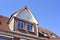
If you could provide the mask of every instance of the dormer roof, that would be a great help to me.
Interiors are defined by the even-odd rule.
[[[12,17],[16,17],[20,19],[28,21],[33,23],[38,24],[38,22],[36,18],[34,16],[30,10],[26,5],[24,8],[22,8],[16,12],[12,14],[13,15],[9,18],[11,19]],[[9,19],[9,21],[10,21],[10,20]]]

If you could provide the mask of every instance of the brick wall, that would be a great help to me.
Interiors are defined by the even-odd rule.
[[[36,24],[33,23],[34,31],[35,32],[28,32],[27,27],[27,26],[29,22],[22,20],[15,18],[14,21],[14,30],[17,31],[29,34],[37,35]],[[22,30],[18,29],[17,21],[18,22],[19,21],[23,21],[24,23],[24,30]],[[31,24],[32,24],[32,23],[31,22]]]

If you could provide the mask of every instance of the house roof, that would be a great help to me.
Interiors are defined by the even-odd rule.
[[[49,30],[45,28],[39,27],[38,30],[40,32],[50,33],[54,33]]]
[[[7,21],[8,23],[9,18],[4,16],[1,16],[0,14],[0,20],[1,24],[0,25],[0,30],[5,31],[10,31],[9,27]],[[42,31],[46,33],[50,33],[55,34],[53,32],[47,29],[40,27],[38,28],[38,32],[41,32]],[[56,37],[58,37],[58,40],[60,40],[60,39],[55,33]]]
[[[58,38],[60,37],[56,35],[56,34],[49,30],[45,28],[39,27],[38,28],[38,32],[43,32],[48,34],[52,34],[56,36]]]
[[[9,19],[10,18],[0,15],[0,30],[9,31],[10,31],[9,27],[7,23]]]

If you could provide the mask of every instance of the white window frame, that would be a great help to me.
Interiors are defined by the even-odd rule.
[[[17,27],[18,26],[18,22],[22,22],[23,24],[23,28],[19,28],[19,26],[18,29],[24,29],[24,22],[22,21],[18,21],[17,23]]]
[[[33,25],[29,23],[27,26],[27,29],[29,24],[30,25],[32,25],[32,31],[29,32],[34,32],[34,26]],[[28,30],[28,31],[29,31],[30,30]]]
[[[34,32],[34,26],[32,24],[32,32]]]

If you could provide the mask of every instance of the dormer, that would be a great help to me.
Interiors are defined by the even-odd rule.
[[[9,26],[11,31],[16,31],[29,34],[36,35],[38,35],[38,27],[37,26],[38,22],[35,18],[32,13],[26,5],[25,7],[19,10],[13,14],[12,15],[9,20]]]

